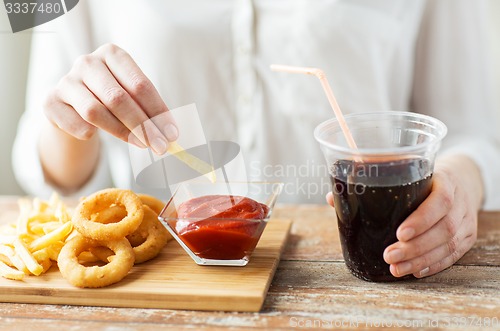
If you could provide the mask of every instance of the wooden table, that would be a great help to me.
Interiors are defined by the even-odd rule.
[[[26,304],[0,303],[0,330],[51,330],[55,328],[63,330],[161,330],[172,329],[219,330],[224,327],[240,330],[253,329],[302,329],[308,327],[314,329],[364,329],[372,327],[394,329],[405,327],[478,330],[489,329],[500,329],[500,212],[484,212],[480,214],[478,239],[474,247],[455,265],[436,275],[420,280],[391,283],[370,283],[357,279],[348,272],[342,258],[334,212],[329,206],[282,206],[276,209],[275,216],[294,220],[290,237],[262,310],[258,313],[236,313],[90,307]],[[0,202],[0,218],[7,218],[7,212],[14,216],[17,209],[15,198],[2,198]]]

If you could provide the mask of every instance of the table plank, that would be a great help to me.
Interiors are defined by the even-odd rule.
[[[293,223],[287,245],[282,256],[282,260],[303,260],[326,261],[343,261],[335,212],[330,206],[324,205],[287,205],[283,204],[275,208],[273,216],[280,218],[293,219]]]
[[[454,266],[434,276],[416,280],[382,283],[373,283],[360,280],[351,275],[343,263],[338,263],[283,261],[279,267],[268,297],[263,309],[276,309],[276,304],[270,296],[287,297],[292,292],[304,293],[307,297],[315,293],[314,299],[315,303],[298,300],[294,305],[288,299],[283,302],[284,307],[279,310],[313,311],[324,310],[328,312],[336,311],[342,306],[355,306],[356,301],[362,300],[364,305],[360,306],[358,313],[370,306],[384,310],[395,307],[432,312],[437,309],[455,314],[470,313],[476,313],[482,316],[500,316],[500,311],[492,311],[492,307],[500,307],[500,274],[497,268],[476,266]],[[326,302],[334,302],[336,307],[325,305]]]
[[[459,260],[456,264],[461,265],[473,265],[480,266],[478,265],[491,266],[500,266],[500,212],[481,212],[479,216],[478,234],[476,243],[469,252],[465,254],[463,258]]]
[[[420,280],[391,283],[370,283],[357,279],[350,274],[342,263],[334,262],[309,262],[287,261],[281,263],[262,310],[259,314],[247,313],[197,312],[150,309],[120,309],[96,307],[47,306],[17,305],[9,308],[9,318],[21,319],[30,318],[56,320],[58,325],[70,320],[87,325],[94,323],[137,324],[143,326],[159,324],[185,328],[189,326],[201,329],[215,329],[223,325],[229,325],[240,328],[262,328],[285,329],[296,323],[319,320],[325,323],[337,323],[348,322],[361,329],[365,328],[367,323],[412,323],[424,326],[435,321],[443,326],[461,318],[470,321],[500,318],[500,311],[494,308],[500,307],[500,275],[497,268],[455,266],[435,276]],[[0,312],[4,311],[4,305],[0,305]]]

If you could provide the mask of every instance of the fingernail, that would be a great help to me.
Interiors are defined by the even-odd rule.
[[[419,272],[419,276],[422,277],[423,277],[427,274],[429,273],[430,269],[431,268],[427,267],[425,268]]]
[[[152,142],[151,146],[155,152],[156,153],[160,155],[162,155],[165,153],[166,153],[168,146],[167,142],[162,138],[155,138]]]
[[[404,228],[403,230],[399,231],[397,236],[400,241],[408,241],[414,237],[415,231],[413,228]]]
[[[128,142],[140,148],[146,148],[146,147],[135,135],[131,134],[129,137]]]
[[[397,271],[400,276],[404,275],[410,272],[412,267],[411,263],[409,262],[405,262],[398,264],[396,267]]]
[[[387,263],[391,264],[399,262],[403,260],[404,258],[404,254],[402,250],[400,249],[393,249],[386,254],[386,258],[385,259]]]
[[[178,129],[172,124],[170,123],[165,126],[164,131],[165,134],[167,139],[171,142],[177,140],[177,139],[179,135]]]
[[[146,146],[140,142],[132,142],[128,141],[133,145],[141,149],[143,149],[147,147],[148,146]]]

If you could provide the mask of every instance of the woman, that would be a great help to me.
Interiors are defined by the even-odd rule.
[[[271,63],[320,67],[327,73],[344,113],[394,109],[415,111],[437,117],[447,124],[449,132],[435,167],[433,189],[429,197],[397,230],[398,241],[386,249],[384,257],[396,277],[413,274],[417,277],[432,275],[450,266],[471,248],[476,238],[478,209],[500,207],[495,182],[500,179],[500,156],[493,125],[494,107],[487,62],[487,40],[484,24],[484,1],[416,0],[299,1],[291,2],[255,0],[205,2],[200,0],[178,1],[106,1],[88,0],[61,18],[41,28],[47,32],[34,34],[27,112],[21,122],[14,153],[15,169],[20,182],[31,194],[44,195],[55,189],[67,194],[83,195],[105,186],[134,187],[135,181],[127,157],[127,141],[141,148],[146,146],[159,155],[181,134],[168,110],[190,103],[196,103],[208,140],[234,140],[242,147],[249,179],[272,179],[286,182],[282,202],[318,202],[328,191],[328,177],[312,133],[315,126],[333,115],[317,81],[309,77],[273,73],[268,69]],[[144,121],[163,113],[162,122],[149,130],[147,141],[131,131]]]

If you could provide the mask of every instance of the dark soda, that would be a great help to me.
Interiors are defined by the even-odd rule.
[[[413,278],[413,275],[397,278],[390,273],[389,266],[383,259],[383,253],[386,247],[397,241],[396,231],[399,226],[425,199],[429,195],[432,185],[432,172],[431,165],[426,159],[404,159],[393,161],[372,163],[368,162],[338,161],[333,165],[331,172],[332,190],[334,194],[334,200],[343,255],[347,266],[354,275],[364,280],[379,282]]]

